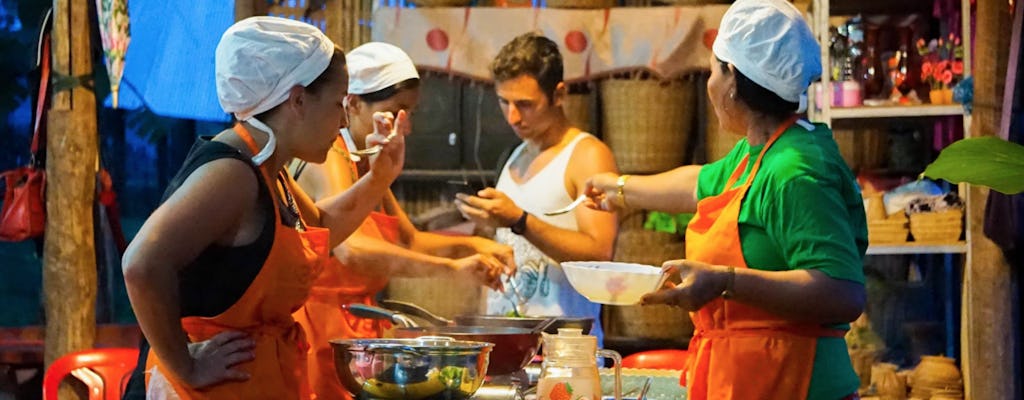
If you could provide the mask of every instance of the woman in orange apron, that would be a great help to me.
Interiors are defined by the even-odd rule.
[[[350,397],[336,377],[333,354],[329,340],[339,338],[373,338],[381,336],[385,327],[381,320],[357,318],[341,307],[353,303],[376,304],[375,296],[386,287],[390,276],[450,275],[457,279],[473,279],[484,285],[499,287],[499,275],[508,268],[514,268],[511,248],[480,237],[443,236],[419,231],[413,226],[393,195],[389,192],[384,198],[378,211],[372,212],[357,232],[334,250],[334,255],[313,285],[310,296],[304,307],[293,315],[304,328],[309,342],[308,370],[311,386],[318,399],[341,399]],[[373,130],[372,117],[375,113],[415,109],[419,96],[419,76],[412,61],[400,48],[384,43],[372,42],[357,47],[347,54],[349,93],[346,102],[350,126],[342,130],[324,164],[310,164],[300,161],[292,164],[292,175],[314,200],[343,192],[359,179],[359,157],[353,157],[349,150],[366,147],[360,145]]]
[[[357,229],[376,201],[384,194],[401,169],[408,118],[401,112],[396,119],[380,116],[375,131],[400,133],[389,141],[376,132],[371,140],[385,147],[373,161],[373,172],[344,194],[313,203],[283,169],[292,157],[322,163],[339,129],[347,124],[341,105],[347,85],[344,56],[319,29],[304,23],[274,17],[254,17],[235,24],[224,34],[217,49],[216,66],[218,96],[225,111],[233,114],[240,122],[211,139],[200,138],[170,186],[160,207],[151,215],[132,242],[124,257],[124,273],[131,304],[145,337],[139,363],[124,397],[156,399],[311,399],[305,364],[307,344],[302,329],[291,316],[305,301],[332,248]]]
[[[852,368],[843,338],[847,323],[861,314],[865,299],[862,258],[866,249],[866,227],[863,204],[853,176],[840,155],[827,127],[798,119],[805,89],[821,72],[819,47],[800,13],[785,0],[739,0],[725,13],[713,49],[708,96],[725,129],[747,134],[725,158],[703,166],[686,166],[656,175],[635,177],[607,175],[592,176],[588,186],[592,207],[613,210],[627,206],[673,212],[696,212],[686,231],[686,259],[665,262],[664,271],[681,277],[681,283],[644,296],[643,304],[671,304],[690,310],[695,327],[683,380],[689,399],[833,399],[855,398],[859,382]]]

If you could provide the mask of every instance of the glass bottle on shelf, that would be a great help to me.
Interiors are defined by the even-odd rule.
[[[860,81],[863,88],[863,99],[875,99],[887,97],[887,93],[884,93],[885,83],[885,73],[883,67],[882,60],[879,54],[879,45],[878,41],[879,31],[879,27],[874,25],[867,25],[865,29],[864,40],[863,54],[858,65],[858,69],[857,76]]]

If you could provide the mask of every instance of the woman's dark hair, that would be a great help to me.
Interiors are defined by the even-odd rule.
[[[760,113],[770,116],[783,118],[787,117],[798,110],[800,104],[783,99],[773,92],[756,83],[746,76],[737,67],[730,71],[729,64],[721,60],[718,60],[723,73],[729,74],[734,72],[736,83],[736,97],[754,111]]]
[[[563,61],[557,44],[549,39],[536,33],[530,32],[518,36],[503,46],[496,57],[492,62],[490,68],[495,81],[500,82],[512,79],[525,74],[534,78],[549,100],[553,101],[555,89],[559,83],[563,81]]]
[[[363,102],[370,103],[374,103],[387,100],[404,90],[409,90],[418,88],[420,85],[420,78],[410,78],[380,90],[364,94],[358,95]]]

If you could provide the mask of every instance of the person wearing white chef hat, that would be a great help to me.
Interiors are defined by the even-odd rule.
[[[372,161],[372,170],[346,193],[312,202],[283,169],[292,158],[322,163],[340,129],[347,125],[343,104],[347,86],[344,55],[320,30],[308,24],[275,17],[253,17],[234,24],[224,33],[216,50],[215,72],[218,95],[223,108],[240,122],[211,138],[199,139],[165,193],[163,202],[146,221],[124,255],[124,275],[131,304],[146,339],[125,398],[174,399],[305,399],[311,397],[305,369],[306,336],[291,314],[305,302],[312,283],[329,258],[329,250],[357,229],[402,169],[408,118],[405,113],[377,117],[371,142],[384,148]]]
[[[691,165],[654,175],[626,178],[610,174],[595,175],[588,181],[589,206],[610,211],[629,207],[695,214],[687,227],[685,258],[664,262],[663,272],[679,275],[680,285],[669,285],[645,296],[643,304],[670,304],[690,310],[695,327],[683,380],[689,400],[722,399],[854,399],[860,382],[852,368],[843,335],[864,309],[865,295],[862,261],[867,245],[865,213],[855,178],[843,160],[827,126],[798,119],[805,105],[805,90],[822,72],[819,46],[800,12],[786,0],[738,0],[725,12],[713,48],[707,93],[723,128],[746,135],[724,159],[705,165]]]
[[[417,230],[389,191],[380,203],[379,211],[372,212],[360,229],[334,250],[334,256],[314,283],[312,292],[304,307],[293,315],[305,329],[309,340],[308,368],[311,387],[319,399],[341,399],[350,397],[336,377],[331,339],[381,337],[385,328],[383,321],[356,317],[342,307],[348,304],[357,303],[375,305],[377,296],[387,285],[390,277],[416,277],[428,276],[466,279],[497,288],[501,285],[499,278],[502,272],[513,265],[511,248],[480,237],[440,235]],[[396,113],[416,108],[420,93],[420,80],[415,65],[404,51],[388,43],[372,42],[360,46],[347,53],[349,81],[346,110],[350,124],[336,140],[324,163],[316,164],[297,161],[290,166],[293,176],[314,200],[346,191],[359,179],[362,157],[354,156],[350,151],[365,149],[365,138],[374,132],[372,117],[376,113]]]

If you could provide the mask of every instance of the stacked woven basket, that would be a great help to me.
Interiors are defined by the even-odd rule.
[[[933,400],[958,400],[963,399],[963,384],[961,371],[956,367],[954,359],[940,356],[923,356],[921,361],[909,376],[910,399]]]

